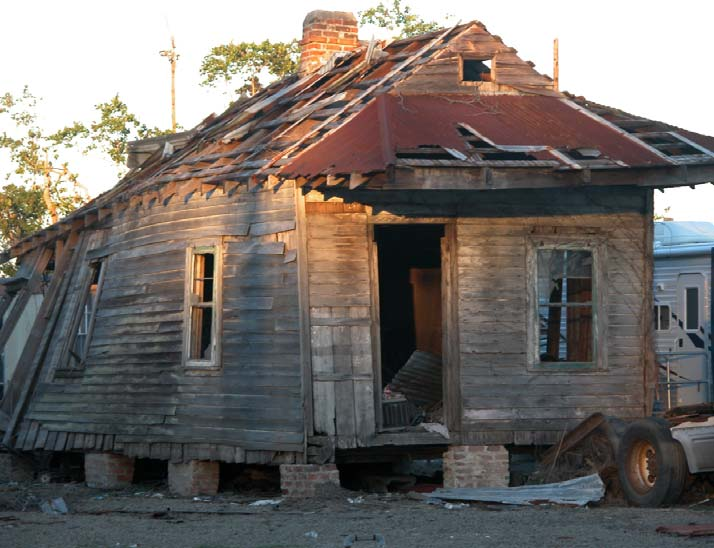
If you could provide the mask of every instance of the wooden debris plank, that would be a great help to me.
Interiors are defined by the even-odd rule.
[[[25,439],[21,447],[17,446],[27,451],[34,449],[34,445],[39,429],[39,423],[36,421],[30,421],[30,422]]]

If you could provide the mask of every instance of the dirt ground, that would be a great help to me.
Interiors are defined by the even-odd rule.
[[[551,506],[517,507],[482,505],[448,507],[426,504],[419,494],[366,494],[336,489],[317,499],[297,501],[284,500],[277,506],[251,506],[261,494],[220,493],[217,497],[176,498],[169,495],[164,484],[134,485],[131,490],[116,492],[89,489],[80,483],[54,484],[27,483],[0,485],[0,547],[90,548],[291,548],[344,547],[346,536],[355,535],[354,548],[378,547],[374,540],[361,540],[380,534],[388,548],[412,548],[427,547],[462,548],[499,546],[582,547],[625,546],[629,547],[700,546],[711,545],[713,537],[689,539],[667,536],[654,531],[660,525],[714,523],[714,502],[664,509],[641,509],[610,505],[585,508],[568,508]],[[61,496],[70,510],[66,515],[48,515],[40,510],[39,503]]]

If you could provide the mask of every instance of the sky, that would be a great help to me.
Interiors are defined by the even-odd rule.
[[[110,2],[103,0],[26,0],[4,4],[0,21],[0,92],[19,93],[25,84],[41,99],[41,125],[51,132],[75,120],[92,120],[95,104],[109,100],[116,92],[147,126],[170,127],[170,66],[158,51],[168,49],[172,33],[180,56],[177,66],[177,118],[182,127],[191,128],[213,112],[221,112],[228,104],[222,91],[200,86],[199,64],[212,47],[232,41],[287,40],[300,37],[304,16],[314,8],[358,12],[376,4],[379,0],[330,0],[250,2],[211,0],[196,1],[134,0]],[[544,73],[552,74],[552,39],[559,38],[561,88],[600,103],[708,135],[714,135],[714,110],[712,106],[714,42],[711,38],[714,2],[699,0],[600,0],[586,3],[571,0],[463,2],[448,0],[403,0],[425,19],[453,24],[478,19]],[[714,222],[714,185],[702,185],[693,190],[687,187],[655,194],[655,210],[677,220],[702,220]],[[94,157],[81,157],[76,167],[93,196],[116,183],[115,169]],[[377,29],[361,29],[360,38],[382,37]]]

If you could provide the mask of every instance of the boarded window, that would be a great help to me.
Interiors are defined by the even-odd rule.
[[[689,287],[685,289],[685,329],[688,330],[694,331],[699,329],[699,287]]]
[[[188,289],[187,296],[186,361],[187,365],[206,366],[213,366],[218,365],[218,349],[217,338],[220,294],[219,263],[219,246],[201,246],[190,249],[187,266],[189,273],[187,281]]]
[[[670,320],[671,314],[669,305],[656,305],[654,308],[654,313],[655,329],[658,331],[668,331],[670,328]]]
[[[593,361],[594,336],[593,327],[593,256],[591,250],[555,249],[539,249],[537,257],[537,290],[539,329],[539,354],[540,362],[570,362],[587,363]]]
[[[101,288],[103,263],[99,262],[91,265],[91,271],[88,279],[88,283],[85,289],[81,307],[79,311],[79,317],[76,319],[77,325],[74,338],[69,353],[69,368],[78,368],[83,366],[85,359],[87,355]]]

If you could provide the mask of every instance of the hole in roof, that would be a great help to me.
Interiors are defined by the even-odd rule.
[[[505,151],[494,150],[493,152],[483,152],[479,153],[483,160],[506,161],[533,161],[537,159],[529,154],[523,152]]]
[[[439,146],[429,145],[421,145],[417,148],[405,149],[398,149],[395,154],[398,159],[420,159],[443,160],[455,160],[454,156]]]
[[[636,135],[639,139],[668,156],[703,155],[704,153],[700,150],[682,140],[672,133],[661,132],[663,133],[639,134]]]
[[[462,59],[462,81],[467,82],[479,82],[484,81],[488,82],[492,81],[491,74],[491,60],[489,59],[482,60],[474,59]]]
[[[581,148],[567,149],[562,149],[561,151],[571,158],[575,160],[591,160],[599,158],[601,156],[601,152],[597,148],[579,147]]]
[[[467,144],[473,147],[473,148],[480,149],[497,150],[493,145],[485,141],[475,138],[465,140]]]

